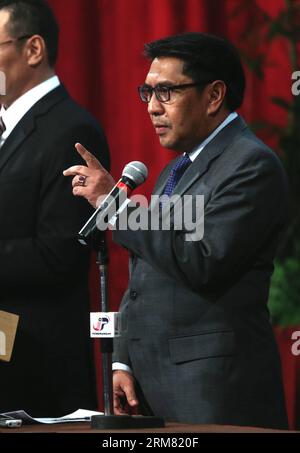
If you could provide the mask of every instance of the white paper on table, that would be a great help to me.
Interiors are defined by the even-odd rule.
[[[38,423],[51,424],[59,423],[78,422],[87,422],[91,420],[91,416],[96,415],[103,415],[103,412],[100,412],[82,409],[79,409],[74,412],[61,417],[57,417],[53,418],[52,417],[42,418],[33,418],[23,410],[8,412],[0,414],[0,415],[8,418],[17,419],[21,419],[24,424],[34,424]]]

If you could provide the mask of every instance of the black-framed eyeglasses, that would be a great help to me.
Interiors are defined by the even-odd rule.
[[[140,98],[143,102],[149,103],[151,99],[154,91],[156,97],[158,101],[164,103],[170,101],[171,96],[171,92],[176,90],[188,88],[197,86],[206,85],[210,81],[204,81],[202,82],[181,84],[177,85],[162,85],[158,84],[157,86],[153,87],[149,85],[145,84],[138,87],[138,90]]]
[[[20,41],[24,39],[27,39],[34,35],[24,35],[17,38],[15,38],[2,42],[0,42],[0,46],[1,46],[15,42]]]

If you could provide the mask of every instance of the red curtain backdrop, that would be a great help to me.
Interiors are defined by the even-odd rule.
[[[149,179],[138,191],[148,196],[160,171],[169,159],[174,157],[172,152],[161,148],[151,126],[145,106],[139,100],[136,87],[144,81],[149,64],[142,55],[144,43],[170,34],[188,31],[197,31],[208,32],[225,36],[243,50],[260,47],[263,54],[267,56],[269,64],[263,82],[246,68],[247,82],[247,89],[245,101],[240,113],[249,122],[266,119],[280,125],[286,125],[286,115],[283,109],[274,105],[271,101],[271,96],[280,96],[288,100],[291,95],[291,69],[289,60],[287,43],[280,38],[268,43],[259,42],[259,37],[247,39],[247,32],[260,23],[264,11],[274,17],[284,7],[284,0],[103,0],[49,0],[61,27],[60,51],[57,72],[71,94],[79,103],[87,108],[102,124],[106,132],[110,146],[112,159],[112,175],[118,179],[125,164],[133,160],[140,160],[146,164],[149,170]],[[110,243],[110,301],[111,309],[117,309],[127,282],[127,254]],[[98,310],[96,273],[94,269],[92,284],[94,296],[94,308]],[[264,137],[270,145],[276,148],[274,137]],[[101,402],[101,380],[99,376],[99,393]],[[257,5],[262,9],[258,14]]]

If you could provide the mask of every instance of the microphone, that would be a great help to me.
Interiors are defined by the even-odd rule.
[[[96,233],[100,231],[97,227],[97,224],[105,222],[107,224],[112,217],[117,213],[120,207],[120,201],[124,202],[134,189],[143,183],[147,179],[148,173],[147,167],[141,162],[137,161],[134,161],[129,163],[124,167],[121,178],[101,203],[94,213],[79,232],[78,237],[79,242],[84,245],[88,245],[94,242]]]

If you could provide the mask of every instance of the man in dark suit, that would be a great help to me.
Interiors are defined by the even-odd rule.
[[[70,192],[70,182],[63,177],[62,172],[65,167],[81,161],[75,157],[74,146],[78,139],[96,153],[104,166],[109,169],[109,154],[106,140],[101,128],[91,116],[71,99],[54,72],[58,41],[58,25],[46,2],[42,0],[7,1],[0,1],[0,69],[6,75],[6,94],[1,96],[2,135],[0,141],[0,309],[18,314],[20,318],[11,363],[0,362],[0,412],[24,409],[34,416],[60,416],[80,408],[96,409],[97,405],[95,375],[91,342],[89,338],[89,296],[88,287],[89,253],[77,241],[76,234],[91,214],[86,201],[74,198]]]
[[[183,196],[204,196],[204,230],[201,236],[202,213],[194,210],[195,232],[184,226],[179,230],[174,219],[169,230],[130,230],[131,208],[119,215],[124,228],[124,216],[129,222],[126,230],[115,227],[114,240],[131,252],[131,269],[129,286],[120,307],[126,326],[123,336],[115,342],[114,375],[115,413],[123,414],[122,399],[133,407],[143,400],[155,415],[163,416],[166,420],[190,423],[246,425],[285,428],[287,424],[279,358],[267,310],[268,291],[277,244],[287,216],[287,183],[281,164],[276,155],[253,134],[235,111],[242,103],[245,85],[244,73],[236,49],[224,39],[201,33],[186,33],[146,44],[146,53],[152,62],[144,85],[139,88],[141,100],[148,103],[148,112],[162,146],[176,151],[181,155],[163,170],[153,192],[158,195],[179,195],[173,211],[178,209]],[[75,175],[73,194],[85,196],[93,205],[101,194],[108,193],[112,186],[109,176],[86,150],[79,148],[89,167],[75,167],[66,173]],[[88,176],[87,187],[77,187],[78,177]],[[137,387],[142,390],[143,395],[138,394]]]

